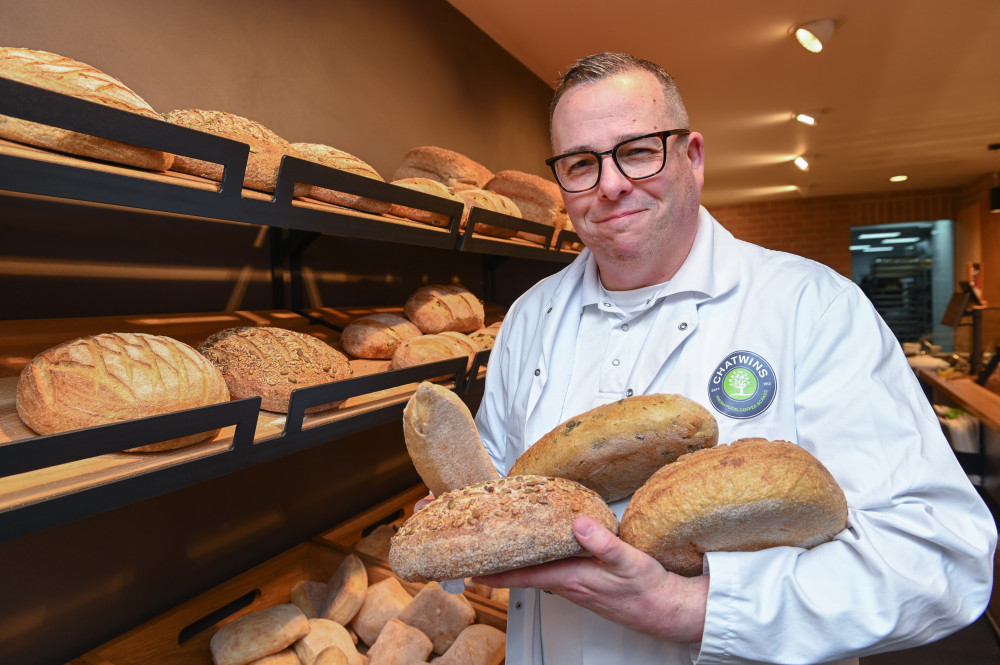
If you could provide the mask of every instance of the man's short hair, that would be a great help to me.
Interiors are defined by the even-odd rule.
[[[627,54],[605,52],[584,57],[574,62],[558,81],[550,107],[550,128],[555,109],[562,96],[570,89],[579,85],[592,83],[618,75],[634,71],[645,71],[654,75],[659,81],[664,94],[664,100],[682,127],[687,128],[689,121],[687,111],[674,79],[660,66],[650,61]]]

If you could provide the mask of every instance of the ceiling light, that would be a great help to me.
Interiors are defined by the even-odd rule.
[[[805,171],[809,169],[809,164],[807,160],[803,156],[795,157],[794,163],[800,170]]]
[[[871,247],[862,251],[868,253],[880,252],[893,251],[894,247]]]
[[[834,20],[830,19],[818,19],[804,24],[796,28],[794,34],[799,43],[807,50],[814,53],[819,53],[829,41],[832,37],[836,24]]]
[[[897,175],[889,178],[890,182],[903,182],[907,180],[909,176],[903,175]]]
[[[862,244],[860,245],[850,245],[849,248],[850,251],[859,251],[867,249],[871,247],[870,245],[866,244]]]
[[[920,237],[897,237],[895,238],[890,238],[884,239],[880,242],[887,244],[906,244],[915,243],[920,241]]]
[[[902,233],[897,231],[895,232],[889,232],[867,233],[861,234],[857,237],[860,240],[876,239],[887,238],[892,238],[899,237]]]
[[[803,113],[799,113],[794,116],[794,119],[801,123],[806,125],[813,126],[817,124],[817,119],[813,116]]]

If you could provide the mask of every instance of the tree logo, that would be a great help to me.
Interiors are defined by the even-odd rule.
[[[773,400],[776,390],[776,377],[770,365],[758,354],[746,351],[737,351],[728,355],[721,361],[713,372],[708,387],[710,402],[717,411],[732,418],[745,419],[758,415],[767,409]]]

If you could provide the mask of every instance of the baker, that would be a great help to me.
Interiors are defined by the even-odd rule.
[[[626,55],[601,53],[576,62],[558,83],[550,113],[553,170],[573,224],[587,247],[570,266],[538,283],[513,304],[497,337],[476,422],[482,440],[501,476],[529,446],[561,422],[604,403],[645,393],[678,393],[698,401],[717,415],[720,444],[751,436],[790,441],[814,454],[843,486],[850,511],[847,530],[811,550],[783,546],[755,552],[712,552],[706,556],[703,576],[678,577],[589,518],[576,519],[573,534],[594,557],[566,559],[478,579],[495,587],[511,587],[506,658],[511,665],[776,662],[819,663],[914,646],[935,640],[972,622],[982,613],[990,593],[996,529],[989,512],[961,470],[894,337],[855,284],[818,263],[738,241],[699,204],[705,169],[704,138],[691,130],[684,104],[671,77],[655,64]],[[620,518],[629,499],[611,505]]]

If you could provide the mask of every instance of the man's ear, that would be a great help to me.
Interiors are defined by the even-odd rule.
[[[704,144],[703,136],[697,132],[693,132],[688,135],[687,154],[691,167],[692,171],[699,186],[699,190],[703,188],[704,184],[704,171],[705,167]]]

